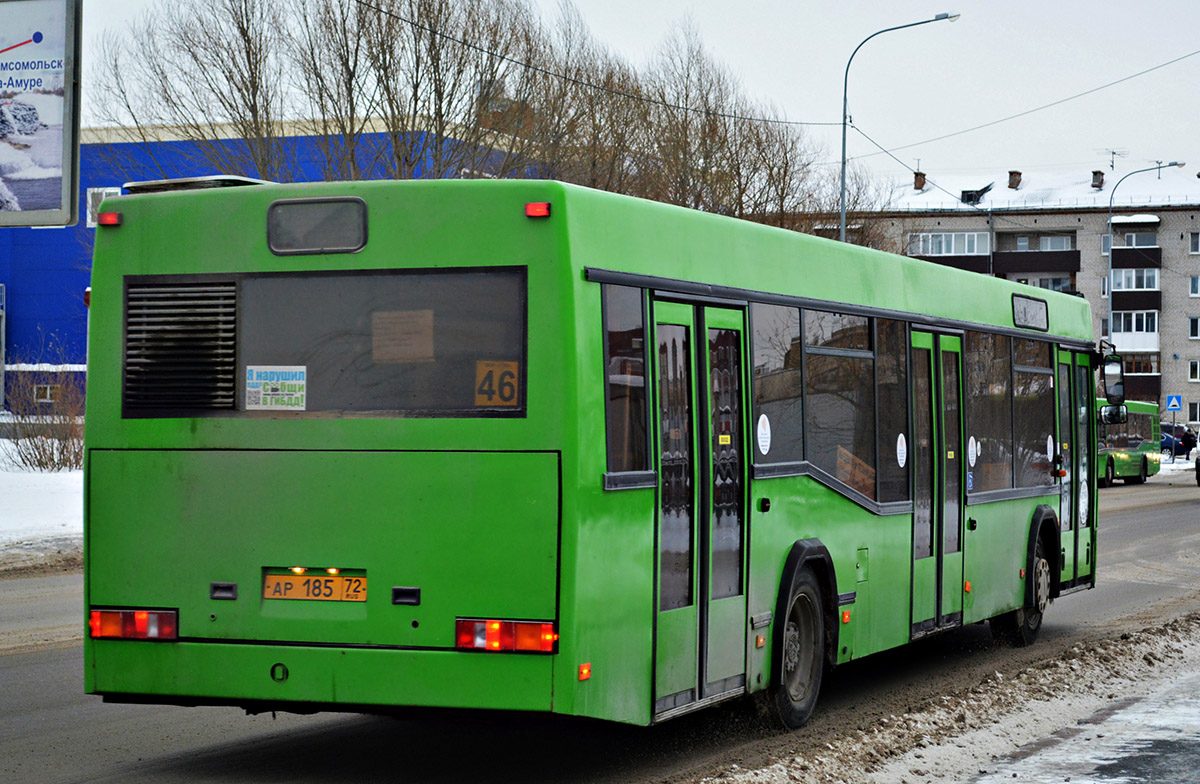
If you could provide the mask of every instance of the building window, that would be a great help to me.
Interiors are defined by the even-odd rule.
[[[1118,269],[1112,271],[1112,291],[1134,290],[1153,291],[1159,290],[1157,268],[1148,268],[1146,269]]]
[[[1124,366],[1126,374],[1159,374],[1159,355],[1156,353],[1132,353],[1124,356]]]
[[[909,255],[918,256],[966,255],[987,255],[991,252],[988,232],[958,232],[956,233],[915,233],[910,236]]]
[[[1189,382],[1200,382],[1200,361],[1192,360],[1189,363]]]
[[[51,404],[59,400],[61,389],[61,385],[57,384],[34,384],[34,390],[35,402],[43,404]]]
[[[1200,339],[1200,318],[1194,317],[1189,317],[1189,339]]]
[[[1039,239],[1040,251],[1065,251],[1072,250],[1072,235],[1050,235],[1048,236],[1041,236]]]
[[[1189,423],[1193,423],[1200,422],[1200,402],[1188,402],[1188,419]]]
[[[1195,275],[1190,277],[1190,284],[1189,295],[1193,297],[1200,296],[1200,275]]]
[[[1102,237],[1102,256],[1108,256],[1112,242],[1112,234],[1104,234]]]
[[[1100,332],[1102,337],[1109,338],[1108,318],[1101,318],[1101,327]]]
[[[1029,251],[1029,236],[1018,236],[1016,240],[1017,246],[1017,251]]]
[[[1192,254],[1200,254],[1200,232],[1190,232],[1190,245],[1189,252]]]
[[[1071,278],[1038,278],[1032,282],[1039,288],[1048,289],[1052,291],[1071,291]]]
[[[1111,320],[1113,334],[1130,333],[1157,333],[1157,311],[1116,311],[1111,314]],[[1192,337],[1198,337],[1194,332],[1198,319],[1192,319],[1193,333]]]
[[[1125,234],[1125,243],[1126,247],[1157,247],[1157,236],[1156,232],[1130,232]]]
[[[1102,298],[1107,298],[1108,294],[1108,277],[1104,277],[1100,279],[1101,295]]]
[[[86,224],[88,228],[95,228],[97,225],[97,216],[100,205],[105,199],[112,197],[116,197],[121,195],[121,188],[117,187],[101,187],[99,188],[88,188],[86,192],[87,213],[86,220]]]

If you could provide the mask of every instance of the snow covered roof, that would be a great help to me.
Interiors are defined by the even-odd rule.
[[[1111,222],[1115,225],[1120,224],[1157,224],[1161,221],[1156,215],[1148,214],[1133,214],[1131,215],[1114,215]]]
[[[891,201],[885,211],[950,211],[1108,208],[1114,187],[1125,175],[1145,166],[1137,164],[1113,171],[1106,162],[1103,166],[1082,166],[1068,170],[1020,172],[1018,188],[1008,188],[1009,170],[980,170],[969,172],[927,172],[925,187],[919,191],[914,188],[914,180],[911,174],[894,181]],[[1200,183],[1195,166],[1182,169],[1175,167],[1161,169],[1161,178],[1153,171],[1136,174],[1121,182],[1113,201],[1114,209],[1157,207],[1200,206]],[[976,205],[964,204],[961,197],[965,191],[978,191],[994,181],[995,186],[985,192]],[[1093,170],[1103,175],[1100,189],[1093,187]]]

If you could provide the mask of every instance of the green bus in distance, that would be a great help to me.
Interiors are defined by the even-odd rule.
[[[1099,465],[1104,466],[1097,482],[1104,487],[1111,487],[1118,478],[1129,484],[1142,484],[1148,477],[1159,473],[1161,464],[1160,446],[1161,442],[1160,417],[1158,405],[1152,402],[1126,401],[1127,418],[1124,423],[1106,424],[1100,419],[1098,438],[1099,444],[1098,455]],[[1102,398],[1096,401],[1098,410],[1108,403]]]
[[[150,183],[101,207],[91,298],[86,448],[85,690],[113,702],[238,705],[250,711],[379,710],[421,707],[537,711],[647,725],[746,694],[763,693],[791,728],[811,717],[823,675],[833,666],[980,620],[1017,645],[1034,641],[1051,600],[1095,585],[1096,349],[1085,299],[744,221],[547,181],[405,181],[178,189]]]

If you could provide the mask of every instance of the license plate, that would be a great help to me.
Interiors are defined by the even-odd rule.
[[[366,602],[367,597],[367,576],[294,575],[268,574],[265,578],[263,593],[263,599],[326,601]]]

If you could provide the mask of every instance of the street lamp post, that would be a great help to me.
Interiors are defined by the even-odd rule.
[[[1105,284],[1108,291],[1108,335],[1110,343],[1115,333],[1112,318],[1113,309],[1112,304],[1114,295],[1112,273],[1112,263],[1114,252],[1113,211],[1115,192],[1123,181],[1133,175],[1153,171],[1160,171],[1165,167],[1174,167],[1183,168],[1187,162],[1179,161],[1173,161],[1168,163],[1131,171],[1118,180],[1110,192],[1110,201],[1108,213],[1107,228],[1109,244],[1108,261],[1108,269]]]
[[[884,33],[944,20],[953,22],[959,18],[960,14],[940,13],[931,19],[888,28],[875,32],[863,40],[855,49],[848,60],[844,75],[843,98],[840,204],[840,240],[845,243],[846,237],[846,202],[847,126],[848,117],[847,104],[848,73],[853,58],[865,43],[875,37]]]

